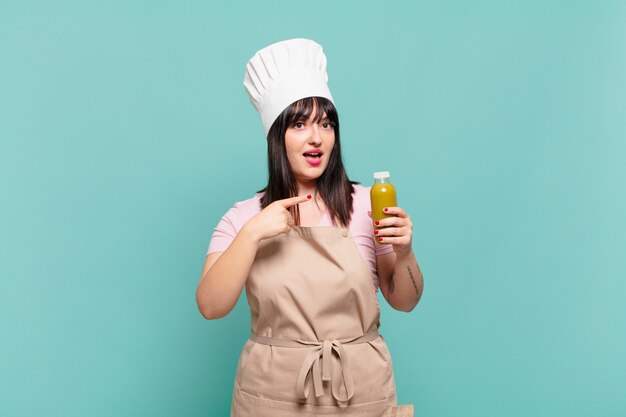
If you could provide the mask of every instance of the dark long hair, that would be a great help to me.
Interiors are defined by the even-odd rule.
[[[269,177],[267,186],[262,190],[261,209],[278,200],[298,196],[298,188],[287,157],[285,142],[285,135],[287,128],[299,121],[308,119],[312,113],[316,111],[315,123],[319,122],[325,114],[333,126],[335,137],[335,143],[326,168],[322,175],[317,179],[317,191],[329,211],[333,223],[347,227],[351,220],[353,200],[353,183],[348,178],[341,158],[339,122],[336,108],[330,100],[320,97],[307,97],[294,102],[283,111],[273,123],[268,133],[268,163]],[[299,209],[297,205],[290,208],[295,224],[300,225]]]

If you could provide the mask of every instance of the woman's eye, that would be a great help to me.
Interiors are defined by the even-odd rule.
[[[294,125],[294,127],[299,129],[304,127],[304,123],[302,122],[295,122]]]
[[[323,123],[322,126],[325,129],[331,129],[332,127],[332,123],[326,122],[327,123]]]

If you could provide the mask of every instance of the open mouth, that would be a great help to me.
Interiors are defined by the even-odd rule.
[[[323,154],[323,152],[319,151],[312,151],[310,152],[305,152],[303,155],[308,163],[313,166],[318,166],[321,162],[321,158]]]
[[[307,152],[303,154],[303,155],[308,158],[319,158],[322,156],[322,152]]]

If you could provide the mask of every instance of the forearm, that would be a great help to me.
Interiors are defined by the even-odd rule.
[[[396,255],[392,276],[389,279],[387,291],[387,299],[390,305],[395,309],[407,312],[413,310],[421,297],[423,289],[423,277],[412,250],[405,255]]]
[[[258,246],[258,242],[244,227],[237,235],[230,245],[210,268],[203,275],[197,288],[196,297],[198,307],[203,316],[208,319],[214,319],[224,317],[233,309],[245,284],[254,260]]]

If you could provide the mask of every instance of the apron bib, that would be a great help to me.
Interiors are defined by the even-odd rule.
[[[385,342],[378,333],[380,311],[370,272],[347,229],[332,227],[294,227],[290,232],[261,242],[246,285],[246,293],[250,307],[252,335],[245,345],[239,360],[233,395],[231,417],[349,416],[370,417],[413,417],[413,406],[397,406],[395,386],[391,358]]]

